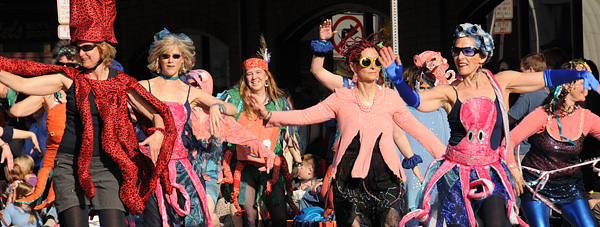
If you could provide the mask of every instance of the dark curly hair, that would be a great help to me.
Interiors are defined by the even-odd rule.
[[[351,62],[357,63],[359,61],[362,51],[368,48],[374,48],[378,52],[380,51],[380,47],[377,44],[384,41],[380,38],[382,30],[378,32],[372,34],[365,38],[359,37],[353,37],[347,40],[344,44],[340,54],[345,57],[345,62],[349,67]]]

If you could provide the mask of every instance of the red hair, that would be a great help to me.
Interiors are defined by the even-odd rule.
[[[382,31],[378,31],[380,32],[374,33],[363,39],[362,37],[353,37],[347,40],[344,44],[343,48],[339,53],[345,57],[345,62],[349,67],[351,62],[358,62],[361,56],[362,51],[368,48],[374,48],[378,53],[380,49],[378,45],[379,42],[382,42],[379,37]]]

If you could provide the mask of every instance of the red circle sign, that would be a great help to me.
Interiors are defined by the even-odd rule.
[[[364,38],[364,28],[361,22],[358,18],[355,17],[350,15],[340,17],[338,20],[337,19],[333,26],[333,31],[337,31],[337,27],[339,26],[341,22],[348,20],[356,22],[356,26],[350,28],[350,30],[347,34],[349,35],[343,36],[338,44],[335,39],[336,38],[332,39],[335,50],[339,53],[341,49],[341,48],[347,40],[351,37],[352,37],[352,34],[356,32],[360,29],[361,33],[360,36]],[[339,32],[338,30],[338,34],[342,34]]]

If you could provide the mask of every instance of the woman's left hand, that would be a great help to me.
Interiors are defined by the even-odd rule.
[[[395,57],[395,55],[392,48],[390,47],[382,46],[380,52],[380,56],[381,56],[380,60],[384,68],[387,68],[396,60],[397,65],[402,65],[401,61],[399,57]]]
[[[155,164],[158,158],[164,137],[163,133],[161,131],[157,130],[153,133],[153,134],[146,138],[147,139],[138,144],[141,146],[148,145],[150,150],[150,155],[153,162]]]
[[[209,115],[210,125],[210,129],[211,135],[214,135],[220,132],[222,123],[224,121],[222,115],[221,110],[224,106],[220,104],[215,104],[210,107]]]

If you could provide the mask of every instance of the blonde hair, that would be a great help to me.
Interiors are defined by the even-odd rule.
[[[11,184],[12,190],[7,201],[7,205],[13,203],[18,207],[22,207],[26,213],[29,213],[29,222],[33,224],[36,220],[37,214],[36,212],[32,212],[35,205],[35,203],[26,204],[22,203],[16,203],[17,200],[24,198],[32,193],[34,189],[34,187],[28,183],[21,180],[17,180]]]
[[[102,42],[97,45],[97,46],[100,53],[100,58],[102,59],[102,63],[108,66],[113,64],[112,60],[115,59],[116,55],[116,48],[109,43],[105,41]]]
[[[34,162],[33,158],[31,156],[27,155],[23,155],[16,157],[13,162],[14,166],[12,170],[8,172],[8,167],[5,167],[4,170],[6,174],[6,178],[11,182],[18,180],[25,180],[25,176],[29,174],[33,174]]]
[[[245,111],[247,117],[251,117],[252,115],[249,96],[250,90],[247,84],[245,72],[241,79],[239,83],[240,90],[240,94],[242,101],[243,107]],[[268,86],[265,87],[267,97],[273,99],[277,99],[284,96],[284,92],[280,89],[278,87],[272,74],[266,70],[262,69],[268,76],[267,80]]]
[[[148,63],[147,68],[151,70],[154,73],[161,74],[161,67],[159,61],[160,55],[161,55],[174,48],[178,48],[183,58],[183,62],[179,72],[181,74],[186,72],[190,70],[194,67],[196,59],[195,58],[195,47],[192,40],[185,39],[181,39],[175,36],[171,35],[167,35],[162,39],[153,43],[156,47],[152,49],[150,54],[148,58]]]

